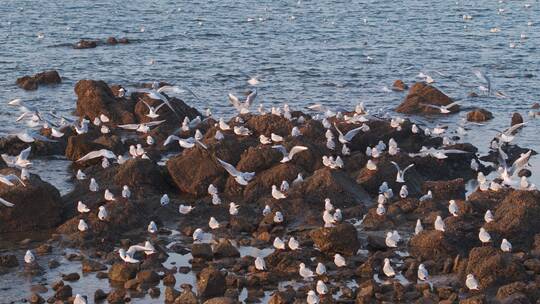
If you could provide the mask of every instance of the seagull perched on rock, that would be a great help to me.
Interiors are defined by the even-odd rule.
[[[151,221],[148,226],[147,229],[148,232],[152,234],[154,234],[158,232],[158,229],[156,223],[153,221]]]
[[[401,237],[400,236],[398,232],[394,230],[393,232],[388,231],[385,239],[385,243],[387,247],[393,248],[397,247]]]
[[[445,230],[445,226],[444,222],[441,217],[442,216],[437,216],[435,222],[434,221],[434,226],[435,230],[441,231],[444,232]]]
[[[91,211],[87,206],[87,205],[82,202],[83,201],[78,201],[77,207],[77,211],[80,213],[87,213]]]
[[[211,229],[216,229],[220,228],[220,224],[219,223],[214,217],[210,217],[209,222],[208,224]]]
[[[277,200],[278,200],[286,198],[285,194],[284,194],[279,190],[278,190],[276,185],[272,185],[272,188],[271,193],[273,198]]]
[[[145,255],[150,255],[156,253],[156,250],[154,246],[148,241],[146,241],[144,245],[145,246],[137,245],[133,245],[129,247],[126,253],[131,256],[132,256],[137,252],[141,251],[145,253]]]
[[[423,227],[420,219],[417,219],[417,221],[415,227],[415,235],[417,235],[423,231]]]
[[[33,253],[29,250],[27,250],[24,257],[24,262],[27,264],[31,264],[35,262],[35,257]]]
[[[383,274],[384,272],[385,276],[390,277],[390,278],[395,276],[396,274],[393,268],[390,263],[390,260],[387,258],[384,259],[383,268]]]
[[[128,199],[126,198],[130,198],[131,194],[131,192],[128,186],[126,185],[124,185],[122,189],[121,195],[122,197]]]
[[[307,294],[307,296],[306,300],[307,304],[318,304],[320,303],[320,299],[319,298],[313,290],[309,290]]]
[[[455,200],[450,200],[449,203],[448,209],[449,211],[452,215],[457,217],[458,215],[459,209],[458,205],[457,205]]]
[[[317,293],[321,295],[326,295],[328,292],[328,288],[325,283],[321,280],[318,280],[316,286]]]
[[[316,273],[321,276],[322,275],[326,274],[326,268],[324,264],[320,262],[317,265],[316,269]]]
[[[266,264],[263,258],[261,257],[257,257],[255,260],[255,268],[260,271],[262,271],[266,270]]]
[[[279,250],[284,250],[286,249],[285,244],[285,242],[278,237],[276,237],[273,242],[273,247]]]
[[[396,181],[396,182],[401,183],[405,183],[404,177],[406,172],[415,165],[413,164],[408,165],[405,169],[401,170],[399,166],[396,162],[392,161],[391,162],[397,170]]]
[[[121,259],[125,262],[130,264],[134,264],[139,263],[139,260],[138,260],[134,258],[129,254],[126,253],[125,249],[121,248],[118,252]]]
[[[274,223],[278,223],[278,224],[283,222],[284,220],[283,214],[279,211],[277,211],[274,216],[273,219]]]
[[[484,244],[491,242],[491,237],[489,233],[482,227],[480,228],[479,237],[480,241]]]
[[[309,279],[315,276],[315,275],[313,272],[313,271],[306,267],[307,266],[303,263],[300,263],[299,268],[299,272],[300,276],[304,278],[305,279]]]
[[[97,216],[99,220],[103,221],[107,219],[108,215],[108,213],[105,207],[106,206],[99,206],[98,211],[99,209],[98,214]]]
[[[500,247],[503,252],[511,252],[512,250],[512,246],[510,242],[505,238],[504,237],[501,243]]]
[[[238,215],[239,210],[237,209],[239,209],[239,205],[235,204],[234,202],[230,202],[229,205],[229,214],[233,216]]]
[[[296,154],[303,151],[308,150],[308,148],[304,146],[294,146],[288,153],[285,147],[281,145],[275,145],[271,148],[278,149],[283,155],[283,159],[282,157],[281,163],[285,163],[291,161]]]
[[[334,263],[338,268],[347,266],[346,265],[346,262],[344,257],[338,253],[337,252],[334,256]]]
[[[79,222],[78,226],[78,230],[81,232],[87,231],[88,230],[88,226],[84,220],[85,219],[80,219]]]
[[[196,208],[188,205],[183,205],[182,203],[179,207],[179,213],[184,215],[188,214],[194,209]]]
[[[229,100],[232,105],[241,113],[239,114],[245,114],[249,113],[249,109],[255,99],[257,95],[257,90],[253,90],[246,98],[244,102],[240,102],[238,98],[234,95],[230,93],[228,95]]]
[[[237,170],[234,166],[218,158],[217,159],[218,161],[223,167],[235,180],[238,184],[243,185],[247,185],[249,181],[255,177],[255,172],[241,172]]]
[[[470,290],[479,290],[479,287],[478,282],[474,276],[473,274],[468,274],[465,281],[466,287]]]

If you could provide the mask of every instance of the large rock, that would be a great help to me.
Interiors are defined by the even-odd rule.
[[[84,80],[80,80],[75,86],[75,92],[78,96],[76,111],[80,117],[85,117],[93,121],[94,118],[104,114],[110,118],[111,122],[116,123],[127,124],[135,122],[135,118],[132,112],[133,104],[127,101],[117,102],[116,98],[109,86],[104,81]]]
[[[21,88],[25,90],[35,90],[41,85],[48,85],[61,83],[61,78],[57,71],[53,70],[49,70],[51,71],[46,71],[36,74],[32,76],[24,76],[17,79],[16,84]]]
[[[424,105],[426,104],[440,106],[452,104],[452,99],[436,88],[423,82],[419,82],[414,84],[410,89],[408,94],[405,99],[396,109],[396,112],[408,114],[435,114],[440,113],[439,109],[434,108]],[[458,104],[449,109],[451,113],[458,112],[460,108]]]
[[[223,296],[226,290],[226,286],[225,275],[218,270],[212,267],[208,267],[203,269],[197,276],[197,288],[199,296],[203,299],[207,299],[209,298]]]
[[[510,283],[515,281],[524,280],[527,276],[525,270],[521,264],[515,259],[511,253],[504,253],[494,247],[474,247],[470,252],[466,269],[466,273],[473,273],[481,287],[483,290],[496,284],[498,285]]]
[[[109,279],[114,282],[125,282],[136,277],[137,273],[137,266],[133,264],[123,263],[125,262],[119,262],[121,263],[117,263],[113,264],[109,270],[108,275]]]
[[[540,191],[516,191],[509,194],[496,209],[495,214],[495,221],[488,223],[484,226],[488,232],[499,239],[507,238],[512,244],[516,248],[528,249],[534,240],[534,235],[540,232]]]
[[[110,136],[98,136],[94,133],[86,133],[84,134],[70,136],[67,140],[67,145],[65,151],[66,158],[70,160],[75,161],[86,155],[87,153],[98,150],[105,149],[110,150],[117,154],[123,154],[126,149],[119,136],[114,135]],[[101,162],[102,158],[98,158],[85,162],[87,164],[96,164]],[[78,163],[79,166],[84,164]]]
[[[355,255],[360,247],[360,243],[357,236],[356,228],[352,224],[344,223],[336,226],[337,227],[323,228],[319,228],[310,232],[310,237],[318,248],[323,252],[330,254],[338,253],[348,255]]]
[[[11,207],[2,206],[0,208],[0,232],[38,231],[44,229],[49,229],[55,227],[60,224],[62,208],[60,193],[55,187],[39,178],[39,176],[32,174],[29,180],[25,181],[26,186],[21,185],[19,182],[14,182],[15,186],[10,186],[0,183],[0,197],[15,205]],[[0,174],[5,175],[12,174],[19,175],[20,171],[9,168],[5,168],[0,170]]]
[[[493,119],[493,114],[489,111],[482,108],[479,108],[467,113],[467,120],[473,122],[482,122]]]
[[[418,258],[422,260],[433,259],[443,260],[449,257],[455,256],[458,252],[455,245],[443,232],[435,230],[425,230],[420,233],[412,237],[409,242],[411,256]]]
[[[119,167],[117,172],[114,177],[114,183],[119,186],[127,185],[131,189],[132,194],[137,193],[146,194],[147,196],[149,190],[153,190],[158,193],[162,193],[171,188],[164,175],[164,173],[160,167],[152,161],[147,159],[138,158],[129,160]]]

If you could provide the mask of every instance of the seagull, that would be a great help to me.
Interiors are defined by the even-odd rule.
[[[340,222],[342,219],[342,213],[340,209],[336,209],[334,213],[333,218],[335,222]]]
[[[294,237],[290,237],[292,238],[289,238],[288,245],[289,248],[294,251],[299,249],[300,247],[299,248],[299,243]]]
[[[254,178],[255,174],[255,172],[241,172],[237,170],[234,166],[218,158],[217,159],[218,161],[223,167],[235,180],[238,184],[246,186],[250,180]]]
[[[234,129],[234,133],[237,135],[244,136],[248,136],[252,134],[252,132],[247,128],[243,126],[235,126]]]
[[[273,143],[272,142],[272,139],[269,138],[262,134],[259,137],[259,139],[260,143],[264,145],[269,144]]]
[[[274,142],[282,142],[284,140],[283,137],[274,133],[271,133],[270,139]]]
[[[303,279],[309,279],[315,276],[315,275],[313,272],[313,271],[306,267],[304,263],[300,263],[299,268],[299,273],[302,278],[303,276]]]
[[[342,256],[338,253],[337,252],[334,256],[334,262],[335,264],[338,268],[346,266],[346,262],[343,256]]]
[[[494,217],[491,211],[492,210],[487,210],[484,216],[484,219],[486,223],[490,223],[490,222],[494,221]]]
[[[22,179],[17,176],[18,175],[12,174],[4,175],[0,174],[0,182],[9,186],[13,186],[16,185],[12,182],[15,181],[17,181],[23,185],[24,186],[26,186]],[[23,177],[23,171],[22,170],[26,170],[27,169],[23,168],[21,171],[21,177]]]
[[[160,116],[157,112],[161,107],[165,105],[165,103],[162,103],[156,107],[151,106],[146,102],[143,100],[141,100],[146,106],[148,109],[149,113],[144,116],[146,116],[150,118],[154,119]]]
[[[420,103],[423,107],[424,106],[432,108],[437,109],[443,114],[447,114],[451,112],[450,109],[451,108],[457,105],[459,105],[459,102],[453,102],[447,105],[440,105],[442,106],[434,105],[430,104]]]
[[[422,202],[423,201],[431,200],[433,197],[432,191],[430,190],[428,190],[427,194],[426,194],[422,196],[421,196],[419,200]]]
[[[144,255],[150,255],[156,252],[156,250],[154,246],[148,241],[146,241],[144,245],[145,246],[137,245],[133,245],[128,248],[127,253],[128,255],[132,256],[137,252],[142,251],[146,254]]]
[[[238,215],[239,209],[238,211],[239,205],[235,204],[234,202],[230,202],[229,205],[229,214],[233,216]]]
[[[286,198],[285,194],[278,190],[276,185],[272,185],[272,191],[271,189],[272,197],[277,200],[278,200]]]
[[[318,304],[320,303],[320,299],[319,298],[313,290],[309,290],[307,296],[306,300],[307,304]]]
[[[35,257],[33,253],[29,250],[27,250],[24,257],[24,260],[26,264],[31,264],[35,262]]]
[[[335,223],[335,220],[332,214],[327,210],[326,209],[323,213],[323,220],[325,224],[324,227],[333,227]]]
[[[392,161],[391,162],[397,170],[396,181],[396,182],[401,183],[405,183],[404,176],[407,170],[408,170],[414,166],[414,163],[407,166],[405,169],[401,170],[399,166],[396,162]]]
[[[390,263],[390,260],[387,258],[384,259],[383,269],[383,273],[388,277],[394,277],[396,274],[393,268]]]
[[[220,224],[219,223],[214,217],[210,217],[209,222],[208,224],[211,229],[216,229],[220,228]]]
[[[338,139],[340,143],[345,144],[349,143],[362,129],[362,127],[360,127],[353,129],[349,131],[344,135],[339,129],[335,123],[334,122],[334,126],[336,130],[339,134]]]
[[[325,201],[325,209],[326,211],[330,211],[334,210],[334,207],[329,198],[325,198],[324,203]]]
[[[88,226],[84,220],[85,219],[80,219],[79,222],[78,226],[78,230],[81,232],[83,232],[87,230],[88,230]]]
[[[286,192],[288,191],[290,186],[289,187],[289,183],[285,180],[283,180],[280,186],[280,191],[282,192]]]
[[[99,206],[98,210],[98,219],[103,221],[107,219],[108,215],[108,213],[105,207],[106,206]]]
[[[161,120],[159,121],[153,121],[144,123],[136,124],[128,124],[118,125],[120,128],[128,130],[134,130],[141,133],[148,133],[150,129],[150,127],[156,126],[164,122],[165,122],[165,120]]]
[[[271,209],[269,205],[265,205],[265,209],[264,207],[262,214],[264,215],[262,216],[266,216],[271,213]]]
[[[245,102],[240,102],[238,98],[234,95],[230,93],[228,95],[229,100],[232,105],[241,113],[239,114],[245,114],[249,113],[249,107],[251,106],[257,95],[257,90],[253,90],[246,98]]]
[[[518,123],[502,131],[499,131],[495,138],[505,143],[510,143],[515,137],[513,134],[519,129],[525,125],[527,123]]]
[[[445,226],[444,222],[441,217],[442,216],[438,215],[435,220],[434,225],[435,230],[441,231],[444,232],[445,230]]]
[[[283,155],[283,159],[282,157],[281,163],[285,163],[290,161],[293,159],[294,155],[298,153],[303,151],[308,150],[308,148],[304,146],[294,146],[288,153],[285,147],[281,145],[275,145],[271,148],[278,149]]]
[[[284,250],[286,249],[284,241],[282,240],[278,237],[276,237],[273,242],[273,247],[279,250]]]
[[[296,177],[294,181],[293,179],[292,185],[294,186],[302,182],[303,182],[303,177],[301,173],[298,173],[297,177]]]
[[[417,219],[417,221],[415,227],[415,235],[417,235],[423,231],[423,227],[420,219]]]
[[[85,298],[79,294],[76,294],[76,295],[73,301],[73,304],[87,304],[87,302]]]
[[[373,171],[377,170],[377,165],[370,159],[369,159],[366,164],[366,168],[371,171]]]
[[[139,260],[135,259],[130,255],[126,253],[125,249],[121,248],[118,252],[120,257],[123,261],[127,263],[134,264],[139,262]]]
[[[266,270],[266,264],[263,258],[261,257],[257,257],[255,260],[255,268],[260,271],[262,271]]]
[[[151,221],[148,226],[147,229],[148,232],[152,234],[154,234],[158,232],[158,229],[156,223],[153,221]]]
[[[302,135],[302,134],[298,127],[296,126],[294,126],[291,131],[291,136],[293,137],[297,137]]]
[[[478,282],[474,276],[473,274],[468,274],[465,281],[466,287],[470,290],[479,290],[479,287]]]
[[[491,237],[489,233],[482,227],[481,226],[479,234],[479,238],[480,240],[483,244],[491,242]]]
[[[322,275],[326,274],[326,268],[324,264],[320,262],[317,265],[316,269],[316,273],[321,276]]]
[[[218,194],[212,194],[212,204],[215,205],[221,205],[222,202]]]
[[[388,231],[386,236],[385,241],[386,246],[390,248],[396,248],[400,240],[400,237],[396,230],[392,232]]]
[[[218,189],[212,184],[211,183],[208,187],[208,191],[207,189],[209,195],[217,195],[218,193]]]
[[[185,138],[181,138],[175,135],[171,135],[166,138],[166,139],[163,144],[163,146],[167,146],[169,144],[173,141],[178,141],[179,144],[181,148],[188,149],[192,148],[196,145],[194,144],[199,144],[202,148],[207,149],[207,146],[204,144],[199,140],[194,137]]]
[[[86,174],[83,173],[82,170],[79,169],[76,174],[76,179],[78,180],[82,180],[86,179]]]
[[[284,219],[283,214],[279,211],[277,211],[274,216],[273,219],[274,222],[277,223],[282,223]]]
[[[384,204],[381,204],[379,203],[376,209],[376,214],[380,216],[384,215],[386,212],[386,208],[385,210]]]
[[[404,199],[408,196],[408,189],[406,185],[402,185],[402,186],[399,193],[400,197]]]
[[[19,168],[25,168],[31,165],[31,162],[28,161],[28,158],[31,151],[31,147],[28,147],[20,152],[19,155],[15,156],[11,156],[6,154],[1,154],[1,156],[4,161],[8,167]]]
[[[97,192],[99,189],[99,187],[95,179],[93,178],[91,178],[89,185],[89,190],[93,192]]]
[[[321,295],[326,295],[328,292],[328,288],[324,282],[320,280],[318,280],[316,286],[317,293]]]
[[[152,89],[139,89],[135,91],[146,93],[145,94],[152,99],[161,100],[174,112],[177,117],[178,114],[168,99],[163,93],[167,94],[182,93],[187,91],[193,95],[197,98],[197,97],[191,90],[187,89],[182,89],[177,86],[170,86],[168,85],[160,87],[158,82],[154,82],[152,85]]]
[[[128,186],[126,185],[124,185],[122,191],[121,195],[122,197],[128,199],[126,198],[130,198],[131,194],[131,192]]]
[[[106,189],[104,193],[104,196],[105,200],[110,201],[114,201],[115,199],[114,195],[107,189]]]
[[[84,156],[77,160],[77,162],[80,162],[85,161],[96,158],[101,157],[108,159],[115,159],[118,157],[112,151],[105,149],[100,149],[102,150],[98,150],[90,152]]]
[[[475,76],[479,79],[487,84],[487,88],[488,94],[491,90],[491,85],[490,80],[485,73],[480,70],[476,69],[472,71]]]
[[[31,143],[36,141],[51,142],[57,142],[56,140],[52,140],[36,132],[32,131],[25,131],[14,135],[20,140],[26,143]]]
[[[417,276],[418,280],[423,281],[427,281],[429,277],[429,275],[427,269],[426,269],[424,264],[420,264],[417,271]]]
[[[449,203],[448,209],[449,211],[452,215],[457,217],[458,216],[459,208],[455,201],[456,200],[450,200]]]
[[[188,205],[183,205],[182,203],[179,207],[179,213],[184,215],[188,214],[194,209],[196,208]]]
[[[91,211],[87,206],[86,204],[82,203],[82,201],[78,201],[77,207],[77,211],[80,213],[87,213]]]
[[[503,252],[511,252],[512,250],[512,246],[510,242],[505,238],[504,237],[501,243],[500,247]]]

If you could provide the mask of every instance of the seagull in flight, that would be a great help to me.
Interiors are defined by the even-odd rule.
[[[146,133],[150,130],[150,127],[156,126],[164,122],[165,122],[165,120],[161,120],[159,121],[154,121],[145,123],[135,124],[130,124],[118,125],[118,127],[128,130],[136,130],[137,132]]]
[[[255,174],[255,172],[241,172],[237,170],[234,166],[218,158],[217,159],[218,161],[223,167],[235,180],[238,184],[246,186],[250,180],[254,178]]]
[[[340,143],[345,144],[349,143],[363,128],[364,127],[359,127],[351,130],[349,131],[344,135],[339,129],[335,123],[334,122],[334,126],[336,130],[339,134],[338,139]]]
[[[477,78],[486,83],[487,87],[487,92],[490,93],[491,91],[491,85],[490,80],[484,72],[478,69],[474,69],[476,70],[473,70],[473,73]]]
[[[407,170],[408,170],[414,166],[414,163],[407,166],[405,169],[401,170],[399,166],[396,162],[392,161],[391,162],[397,170],[396,182],[401,183],[405,183],[404,176]]]
[[[240,102],[238,98],[234,95],[230,93],[228,95],[229,100],[232,105],[241,113],[239,114],[244,114],[249,113],[249,107],[251,106],[257,95],[257,90],[253,90],[246,98],[245,102]]]
[[[149,111],[149,113],[145,115],[148,117],[154,119],[160,116],[157,114],[157,112],[161,107],[165,105],[165,103],[162,103],[156,107],[151,106],[146,102],[143,100],[141,100],[147,107]]]
[[[19,168],[20,169],[25,168],[31,165],[31,162],[28,161],[28,158],[31,151],[31,146],[29,146],[29,147],[21,151],[18,156],[11,156],[6,154],[2,154],[0,155],[4,161],[7,165],[9,167]]]
[[[275,145],[271,148],[278,149],[283,155],[283,159],[282,157],[281,163],[285,163],[291,161],[296,154],[303,151],[308,150],[308,148],[304,146],[294,146],[288,153],[285,147],[281,145]]]
[[[90,152],[84,156],[77,160],[77,162],[87,161],[88,160],[100,157],[103,157],[109,159],[115,159],[118,157],[112,151],[105,149],[100,149],[102,150],[98,150]]]
[[[451,112],[450,109],[451,108],[455,106],[459,105],[459,102],[453,102],[447,105],[441,105],[441,106],[429,104],[421,103],[422,106],[424,106],[432,108],[437,109],[443,114],[447,114]]]

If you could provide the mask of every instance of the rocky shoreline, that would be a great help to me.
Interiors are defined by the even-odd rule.
[[[52,229],[49,240],[22,244],[38,257],[30,263],[7,251],[0,254],[0,273],[21,272],[36,278],[60,265],[47,257],[54,251],[64,252],[65,259],[77,269],[53,281],[42,282],[20,298],[32,303],[76,302],[78,294],[96,302],[122,303],[146,296],[170,303],[237,303],[242,290],[248,290],[243,302],[304,303],[317,297],[321,303],[534,303],[540,299],[537,277],[540,273],[540,192],[533,187],[519,182],[532,173],[523,166],[516,170],[512,187],[497,175],[497,157],[503,152],[509,165],[530,151],[502,141],[489,155],[479,156],[477,147],[460,141],[460,132],[441,127],[431,130],[399,117],[389,119],[372,115],[361,104],[347,112],[333,112],[329,109],[301,112],[287,107],[246,111],[227,121],[199,111],[166,91],[167,84],[155,84],[150,90],[131,90],[101,81],[81,80],[75,85],[77,122],[62,117],[56,126],[50,123],[31,136],[0,139],[0,153],[17,155],[31,146],[29,159],[60,154],[71,160],[74,189],[65,195],[33,173],[12,185],[0,183],[0,196],[15,206],[0,205],[0,233],[28,232]],[[395,110],[399,113],[441,115],[441,107],[453,114],[461,108],[436,88],[423,82],[412,85],[403,103]],[[88,276],[110,282],[110,291],[100,289],[84,294],[69,285]],[[127,256],[139,262],[129,263],[118,252],[149,241],[153,248],[139,251]],[[22,176],[19,166],[1,160],[0,174]],[[486,121],[493,114],[478,108],[467,115],[469,121]],[[295,147],[306,147],[288,160],[274,145],[283,145],[288,152]],[[114,155],[79,161],[90,152],[109,150]],[[190,256],[188,265],[170,265],[171,255]],[[303,277],[300,262],[314,271],[323,265],[326,272]],[[467,189],[469,183],[491,175],[495,177],[476,189]],[[193,285],[182,281],[178,275],[189,273],[197,276]],[[253,175],[232,176],[222,161],[233,166],[236,171]],[[479,290],[467,286],[467,276],[473,274]],[[419,280],[420,264],[430,273],[427,279]],[[483,227],[491,239],[483,243],[478,235]],[[511,251],[500,250],[502,239],[511,242]],[[396,275],[386,276],[385,261],[389,262]],[[400,235],[391,246],[387,233]],[[393,85],[403,91],[409,88],[402,81]],[[81,201],[89,211],[77,207]],[[241,252],[252,247],[250,255]],[[412,165],[399,176],[398,171]],[[309,290],[319,294],[310,298]],[[488,210],[493,219],[486,220]]]

